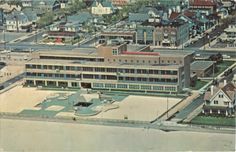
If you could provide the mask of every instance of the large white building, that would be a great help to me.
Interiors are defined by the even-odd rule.
[[[115,8],[112,4],[111,2],[104,0],[94,0],[93,4],[92,5],[92,14],[99,15],[104,15],[113,14],[115,12]]]

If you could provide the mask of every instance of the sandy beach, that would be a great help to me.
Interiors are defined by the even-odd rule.
[[[121,102],[115,102],[114,104],[118,105],[120,107],[119,108],[105,112],[102,112],[97,115],[93,116],[93,118],[98,118],[115,119],[119,119],[123,120],[125,115],[130,120],[146,121],[150,121],[154,120],[165,112],[166,112],[167,108],[169,109],[182,100],[179,98],[170,98],[162,97],[142,96],[136,96],[130,95]],[[168,101],[168,107],[167,104],[167,99]]]
[[[37,90],[37,88],[28,88],[20,86],[17,86],[12,89],[2,94],[0,94],[0,112],[7,112],[18,113],[25,109],[33,109],[36,105],[40,103],[44,100],[46,99],[46,97],[51,95],[60,93],[60,91],[55,91],[41,90]]]
[[[157,130],[138,128],[113,127],[105,126],[86,125],[65,123],[45,122],[37,121],[15,120],[0,119],[0,151],[17,151],[32,152],[36,151],[45,152],[66,152],[70,151],[91,152],[95,151],[104,152],[117,151],[121,152],[126,151],[130,152],[165,151],[234,151],[235,139],[234,135],[230,134],[201,133],[197,132],[165,132]]]

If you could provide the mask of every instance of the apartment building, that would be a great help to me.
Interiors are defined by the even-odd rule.
[[[190,67],[184,65],[189,65],[193,58],[193,53],[179,52],[173,57],[173,52],[166,51],[165,53],[153,52],[149,52],[151,51],[149,46],[127,46],[127,44],[116,43],[112,43],[104,44],[96,49],[91,48],[75,50],[69,52],[59,51],[41,51],[33,53],[33,60],[29,61],[25,66],[25,85],[36,86],[40,86],[72,88],[87,88],[113,90],[126,90],[149,92],[156,92],[177,93],[181,91],[186,87],[189,87],[190,79]]]
[[[174,46],[172,47],[178,46],[182,44],[187,41],[188,41],[189,37],[189,32],[188,23],[181,21],[175,21],[168,23],[166,23],[151,21],[150,20],[143,23],[137,27],[137,40],[139,44],[148,44],[156,46],[169,46],[167,47]]]

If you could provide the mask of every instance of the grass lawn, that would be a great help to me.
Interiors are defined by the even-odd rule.
[[[235,123],[235,116],[234,118],[220,117],[204,116],[198,116],[194,118],[191,122],[193,124],[208,125],[226,126],[236,126]]]
[[[214,72],[214,77],[218,76],[221,72],[222,74],[222,72],[233,64],[234,64],[234,61],[224,61],[221,63],[217,64],[217,68],[218,70],[215,74]]]
[[[191,87],[191,89],[196,90],[200,89],[201,88],[209,82],[210,81],[205,81],[197,80],[196,83],[195,87]]]

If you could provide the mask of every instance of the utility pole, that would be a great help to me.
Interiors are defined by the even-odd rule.
[[[19,31],[18,18],[19,17],[15,15],[16,24],[17,34]]]
[[[35,31],[35,43],[37,43],[37,28]]]
[[[5,34],[5,30],[3,30],[3,38],[4,46],[4,50],[6,50],[6,45]]]
[[[167,98],[167,120],[169,116],[168,115],[168,111],[169,107],[168,103],[169,105],[168,95]]]

